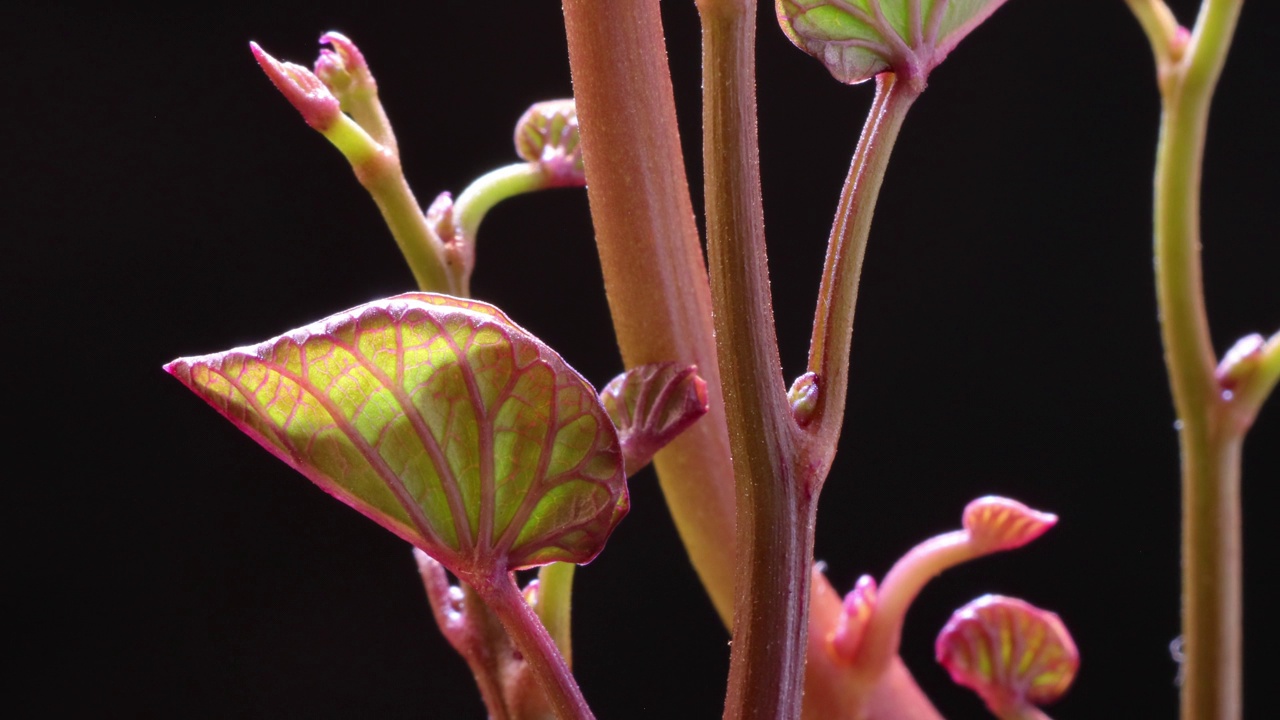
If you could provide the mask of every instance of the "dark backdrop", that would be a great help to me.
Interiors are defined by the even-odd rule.
[[[93,717],[482,717],[466,668],[434,629],[406,546],[278,463],[159,369],[167,359],[254,342],[357,303],[410,289],[413,282],[377,214],[338,153],[302,123],[252,62],[246,43],[254,38],[280,57],[310,64],[321,30],[342,29],[366,50],[402,144],[405,168],[422,202],[511,159],[511,125],[530,102],[571,93],[560,12],[553,3],[429,1],[409,9],[340,2],[106,12],[49,3],[13,16],[6,42],[6,371],[17,435],[10,434],[11,656],[22,666],[16,706],[32,716],[76,708]],[[1147,43],[1121,1],[1014,0],[952,55],[906,124],[880,201],[862,289],[844,442],[821,505],[817,552],[842,592],[864,571],[882,576],[896,557],[925,536],[956,527],[963,504],[982,493],[1004,493],[1063,516],[1060,526],[1029,548],[952,571],[928,587],[910,614],[903,652],[916,676],[950,718],[984,717],[980,704],[932,662],[932,638],[951,610],[985,591],[1017,595],[1061,613],[1084,656],[1077,686],[1054,713],[1061,718],[1173,717],[1177,690],[1167,647],[1178,631],[1177,447],[1157,335],[1149,242],[1150,186],[1158,107]],[[647,471],[632,481],[633,510],[598,561],[579,573],[575,618],[577,675],[601,718],[716,717],[722,700],[728,641],[683,556],[653,478]],[[1249,2],[1215,107],[1205,175],[1205,281],[1218,351],[1246,332],[1277,329],[1279,95],[1274,79],[1280,8]],[[802,369],[826,230],[872,88],[841,86],[782,37],[765,6],[759,33],[762,159],[776,309],[788,378]],[[546,339],[597,384],[620,371],[599,279],[584,192],[557,191],[505,202],[484,223],[474,290]],[[1246,445],[1247,646],[1251,717],[1268,717],[1277,595],[1263,581],[1280,563],[1271,518],[1280,471],[1280,409],[1273,399]],[[690,1],[663,3],[691,173],[698,174],[698,24]]]

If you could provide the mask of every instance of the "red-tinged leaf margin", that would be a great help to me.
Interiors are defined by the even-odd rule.
[[[956,610],[937,638],[935,649],[937,661],[946,668],[956,683],[972,689],[981,696],[993,713],[1003,717],[1008,711],[1029,704],[1043,705],[1056,701],[1069,689],[1078,670],[1079,654],[1073,639],[1057,614],[1037,607],[1019,599],[996,595],[984,595]]]
[[[1005,0],[775,0],[775,10],[781,29],[794,45],[819,60],[839,82],[857,84],[871,79],[881,72],[890,71],[923,87],[928,76],[966,36],[1004,4]]]
[[[551,349],[490,304],[427,293],[409,293],[347,310],[254,346],[173,361],[164,367],[253,439],[335,497],[431,555],[459,576],[476,577],[558,561],[585,563],[593,559],[629,507],[618,437],[591,385]],[[281,358],[323,345],[342,350],[371,377],[376,376],[378,363],[353,351],[374,332],[392,327],[400,339],[406,329],[443,341],[454,353],[466,352],[467,362],[457,364],[470,399],[482,398],[475,372],[501,370],[503,361],[511,362],[505,393],[535,370],[545,368],[553,379],[546,414],[557,419],[561,409],[577,412],[573,420],[542,426],[537,469],[509,522],[501,528],[466,500],[467,490],[457,483],[456,474],[437,444],[435,455],[422,437],[430,412],[412,401],[413,412],[406,413],[405,400],[449,366],[447,353],[433,358],[445,361],[410,391],[404,389],[411,374],[430,364],[405,365],[406,350],[429,352],[429,344],[408,348],[398,339],[396,367],[401,394],[393,387],[388,391],[399,400],[399,414],[378,431],[376,448],[370,441],[354,442],[351,434],[370,399],[362,398],[342,425],[329,410],[329,419],[351,448],[318,443],[318,433],[296,436],[263,418],[270,409],[255,398],[274,377],[276,385],[269,403],[276,403],[287,379],[294,393],[291,412],[282,423],[292,425],[307,396],[323,409],[327,402],[316,394],[319,386],[283,376]],[[385,446],[391,423],[408,420],[428,455],[449,500],[449,526],[433,521],[425,504],[428,479],[417,478],[423,496],[415,501],[403,477],[392,471],[377,450]],[[338,453],[354,448],[383,483],[379,486],[350,487],[324,468],[332,459],[308,454],[328,449]],[[556,476],[562,482],[544,486],[549,465],[557,448],[582,455]],[[580,421],[587,427],[588,447],[566,447],[556,440],[559,434]],[[501,486],[493,476],[494,462],[486,465],[477,458],[481,485],[489,472],[489,510],[496,513]],[[491,450],[497,417],[512,396],[502,393],[491,400],[485,417]],[[554,505],[543,507],[547,495],[580,480],[589,484],[591,492],[564,491]],[[254,390],[240,385],[247,367],[262,373],[262,381]],[[534,527],[567,508],[571,521],[563,526]],[[329,406],[339,379],[359,383],[355,376],[335,375],[325,388]],[[483,333],[483,343],[458,345],[459,335],[471,338]],[[452,492],[444,482],[452,479]]]
[[[962,519],[963,525],[975,547],[984,553],[1015,549],[1023,546],[1040,537],[1058,522],[1058,517],[1051,513],[1037,511],[1016,500],[997,496],[985,496],[970,502],[964,510]]]

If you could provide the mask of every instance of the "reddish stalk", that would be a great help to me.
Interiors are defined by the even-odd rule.
[[[711,297],[689,194],[676,121],[674,98],[665,53],[659,3],[655,0],[606,3],[595,0],[564,0],[563,7],[594,229],[617,340],[627,368],[666,360],[696,365],[707,384],[711,412],[656,455],[655,463],[667,503],[693,564],[726,625],[731,616],[734,569],[734,501],[729,448],[711,318]]]

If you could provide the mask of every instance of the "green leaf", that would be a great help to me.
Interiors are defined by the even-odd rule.
[[[255,346],[173,361],[165,368],[255,440],[331,494],[417,546],[460,576],[484,575],[558,561],[583,563],[593,559],[629,506],[617,434],[591,386],[546,345],[488,304],[425,293],[412,293],[359,306]]]
[[[795,45],[821,61],[837,80],[850,84],[862,83],[885,71],[924,81],[930,73],[964,37],[1007,0],[776,0],[776,12],[783,31]]]

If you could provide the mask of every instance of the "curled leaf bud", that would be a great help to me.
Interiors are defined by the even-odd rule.
[[[1039,537],[1056,523],[1058,519],[1054,514],[1036,511],[1015,500],[994,496],[986,496],[973,501],[966,506],[963,515],[963,525],[976,550],[983,553],[1014,549],[1025,545]]]
[[[836,659],[845,664],[852,664],[875,606],[877,598],[877,583],[871,575],[863,575],[857,581],[852,591],[845,596],[843,603],[843,609],[835,629],[829,637],[829,648]]]
[[[585,183],[585,178],[575,104],[573,98],[535,103],[525,112],[517,123],[514,140],[517,154],[524,160],[542,165],[554,179],[557,184],[575,186]]]
[[[807,372],[796,379],[788,392],[788,400],[794,418],[799,425],[804,426],[811,421],[817,409],[820,390],[816,373]]]
[[[935,647],[936,658],[948,671],[956,683],[972,689],[982,697],[991,711],[1000,718],[1021,717],[1020,711],[1030,704],[1041,705],[1055,701],[1063,695],[1074,680],[1079,664],[1078,651],[1067,629],[1055,613],[1038,608],[1019,599],[986,594],[956,611],[938,636]]]
[[[706,413],[709,407],[705,381],[697,375],[697,366],[683,366],[677,363],[655,363],[634,368],[613,379],[600,393],[600,400],[617,429],[628,474],[633,474],[650,461],[653,455]]]
[[[376,84],[360,51],[350,39],[338,32],[330,31],[320,37],[320,43],[332,47],[322,49],[314,65],[315,73],[334,94],[345,103],[350,92],[376,89]]]
[[[1234,390],[1241,382],[1255,371],[1261,361],[1266,343],[1265,338],[1260,334],[1254,333],[1241,338],[1224,355],[1215,372],[1215,378],[1222,389],[1228,391]]]
[[[321,132],[327,131],[341,116],[340,102],[311,70],[293,63],[280,62],[252,41],[250,47],[257,61],[272,82],[301,114],[308,125]]]

